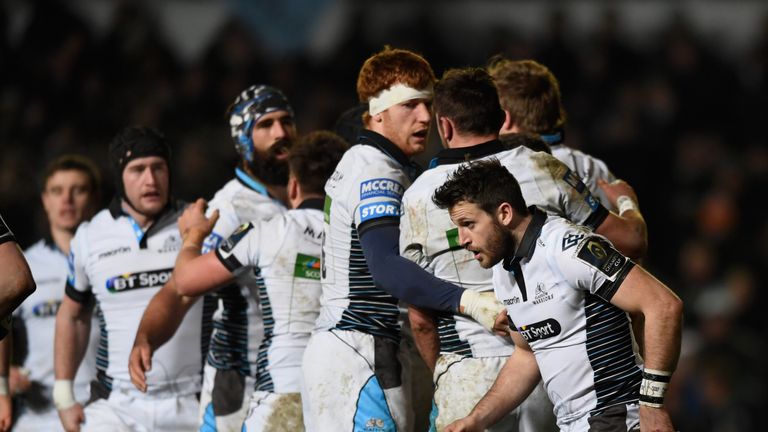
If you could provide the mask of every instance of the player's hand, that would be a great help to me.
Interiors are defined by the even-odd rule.
[[[505,308],[501,313],[498,314],[496,318],[492,329],[493,333],[503,337],[509,337],[509,332],[510,330],[508,316]]]
[[[489,330],[494,332],[495,323],[498,317],[505,309],[503,305],[495,299],[495,295],[492,291],[480,292],[480,293],[468,290],[465,290],[461,297],[460,304],[460,312],[469,316]]]
[[[12,404],[10,395],[2,395],[0,398],[0,432],[6,432],[10,430],[12,422]]]
[[[602,179],[598,179],[597,184],[605,194],[609,201],[616,206],[616,201],[618,197],[623,195],[631,198],[635,203],[639,205],[637,196],[633,188],[623,180],[616,180],[610,183]]]
[[[85,420],[84,410],[81,404],[77,403],[71,407],[63,410],[59,410],[58,412],[62,425],[67,432],[79,432],[81,425]]]
[[[446,432],[482,432],[483,428],[480,427],[473,422],[469,417],[465,417],[454,422],[448,425],[443,431]]]
[[[640,405],[639,411],[640,423],[640,428],[641,432],[674,432],[674,428],[668,413],[664,408],[655,408],[644,405]]]
[[[194,203],[186,208],[182,215],[178,220],[178,227],[182,237],[185,242],[191,239],[195,241],[200,241],[209,235],[212,231],[219,217],[219,213],[217,209],[212,213],[210,218],[206,218],[205,211],[207,207],[207,202],[201,198]]]
[[[32,383],[29,379],[28,374],[28,370],[25,374],[18,366],[13,366],[10,368],[8,381],[10,394],[13,395],[26,392],[30,387]]]
[[[139,391],[143,392],[147,392],[146,373],[152,368],[152,357],[153,351],[150,345],[145,338],[137,337],[135,341],[129,357],[129,372],[132,382]]]

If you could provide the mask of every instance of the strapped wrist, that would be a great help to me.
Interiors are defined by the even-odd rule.
[[[77,402],[74,397],[73,380],[58,379],[54,381],[53,392],[53,400],[57,410],[64,410],[74,406]]]
[[[0,396],[5,396],[9,395],[8,381],[8,377],[6,377],[0,376]]]
[[[664,399],[671,377],[672,373],[670,372],[644,368],[642,381],[640,386],[639,399],[639,404],[655,408],[662,408]]]
[[[630,197],[626,195],[620,195],[616,200],[616,204],[618,211],[619,216],[623,215],[627,211],[634,211],[639,212],[639,208],[636,202]]]

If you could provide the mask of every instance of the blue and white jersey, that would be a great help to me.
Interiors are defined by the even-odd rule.
[[[10,241],[16,241],[11,231],[5,223],[3,219],[1,214],[0,216],[0,244]]]
[[[262,314],[258,304],[258,297],[250,294],[258,290],[256,275],[251,272],[243,272],[238,277],[236,283],[219,289],[214,295],[206,297],[206,307],[217,307],[213,320],[213,327],[207,359],[207,363],[219,370],[237,369],[245,376],[256,376],[258,356],[264,333]],[[215,210],[219,210],[219,218],[212,232],[203,245],[203,253],[214,250],[226,239],[241,226],[247,222],[275,216],[285,211],[281,203],[269,197],[266,188],[240,169],[236,169],[236,176],[217,192],[209,203],[208,216]],[[210,305],[210,299],[218,299],[217,304]]]
[[[533,217],[514,254],[493,267],[493,282],[497,298],[506,306],[512,329],[519,332],[532,348],[561,430],[587,430],[589,418],[599,416],[609,407],[637,402],[641,377],[640,359],[634,342],[629,318],[625,312],[610,303],[611,298],[635,264],[614,249],[610,242],[586,229],[559,217],[550,216],[532,207]]]
[[[14,312],[14,327],[22,327],[25,331],[28,344],[26,355],[22,366],[29,371],[29,379],[42,385],[45,390],[45,396],[49,396],[54,384],[54,341],[56,314],[62,301],[67,277],[67,256],[49,239],[39,241],[23,252],[37,287],[35,291]],[[76,400],[81,403],[87,402],[90,394],[90,381],[96,378],[96,353],[98,346],[100,333],[98,320],[94,313],[91,326],[91,335],[87,351],[75,377],[74,388]]]
[[[251,295],[260,302],[264,325],[264,338],[258,349],[255,390],[279,393],[299,393],[301,382],[301,364],[303,354],[317,318],[320,306],[320,259],[323,230],[322,200],[307,200],[297,209],[277,214],[270,218],[252,221],[240,227],[216,251],[217,256],[225,267],[235,274],[249,273],[257,275],[257,284]]]
[[[479,292],[492,290],[492,271],[481,267],[471,252],[464,249],[458,241],[458,230],[449,217],[448,211],[437,207],[432,200],[433,194],[465,160],[497,158],[517,179],[526,203],[539,206],[549,213],[566,217],[580,224],[599,225],[607,214],[607,210],[600,206],[583,184],[579,182],[570,169],[547,153],[534,151],[524,146],[509,149],[499,141],[494,140],[470,147],[442,150],[431,162],[432,167],[415,180],[403,197],[403,214],[400,221],[400,253],[437,277],[467,289]],[[476,357],[509,356],[514,348],[507,340],[492,333],[472,319],[460,314],[440,313],[437,317],[441,352]]]
[[[119,201],[115,199],[109,209],[102,210],[89,222],[81,223],[71,243],[66,294],[76,302],[87,302],[93,295],[101,312],[101,342],[98,350],[97,363],[100,381],[109,389],[118,388],[126,392],[139,392],[130,381],[128,362],[138,326],[148,303],[170,277],[182,242],[176,222],[181,212],[182,203],[177,203],[167,210],[144,232],[132,218],[121,211]],[[147,374],[148,391],[170,391],[179,395],[195,394],[200,390],[204,345],[201,337],[204,324],[202,317],[202,303],[198,302],[189,310],[174,336],[154,353],[152,368]]]
[[[581,181],[586,184],[592,194],[600,200],[601,204],[611,211],[617,210],[597,184],[597,179],[602,179],[608,182],[613,182],[616,178],[609,169],[604,161],[567,146],[564,143],[562,129],[550,134],[542,134],[541,138],[549,144],[553,156],[564,163],[572,170],[576,173]]]
[[[366,228],[380,224],[399,224],[401,197],[411,181],[408,171],[412,166],[405,155],[395,145],[379,134],[365,130],[360,135],[361,143],[352,147],[345,153],[325,187],[326,197],[324,209],[325,216],[324,231],[321,310],[317,323],[317,330],[337,329],[357,331],[377,336],[399,339],[399,318],[398,300],[376,285],[369,271],[360,242],[360,227]]]

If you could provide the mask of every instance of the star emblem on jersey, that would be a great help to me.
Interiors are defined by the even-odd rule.
[[[569,249],[577,245],[580,240],[584,238],[584,234],[568,234],[563,238],[562,245],[562,250],[564,251]]]

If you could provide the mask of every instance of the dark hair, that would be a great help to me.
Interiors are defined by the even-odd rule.
[[[87,176],[93,197],[98,197],[101,185],[101,175],[99,170],[91,160],[82,156],[71,154],[66,154],[58,157],[50,162],[46,167],[40,180],[40,186],[41,192],[45,191],[48,182],[58,171],[68,171],[73,170],[82,172]]]
[[[513,120],[524,132],[545,133],[563,126],[566,120],[566,114],[561,99],[561,95],[558,81],[548,68],[541,64],[532,60],[513,61],[497,55],[491,58],[488,63],[487,69],[497,86],[502,107],[509,112]]]
[[[290,151],[288,162],[290,171],[297,179],[304,193],[315,193],[324,194],[324,187],[327,180],[334,171],[343,154],[349,147],[346,141],[336,134],[329,131],[315,131],[300,138]]]
[[[432,198],[435,205],[442,209],[449,209],[462,201],[476,204],[487,213],[494,214],[500,205],[505,202],[510,204],[515,212],[525,215],[528,211],[517,180],[496,158],[490,158],[470,162],[461,165],[455,172],[450,175],[445,183],[436,190]]]
[[[553,154],[549,146],[539,135],[521,132],[523,133],[515,133],[500,135],[499,139],[507,149],[513,149],[520,146],[524,146],[536,152],[545,152],[549,154]]]
[[[498,93],[491,77],[485,70],[479,68],[449,69],[437,83],[434,88],[433,108],[437,116],[447,117],[452,120],[459,132],[468,133],[474,135],[482,135],[497,134],[504,121],[504,113],[500,105]]]

